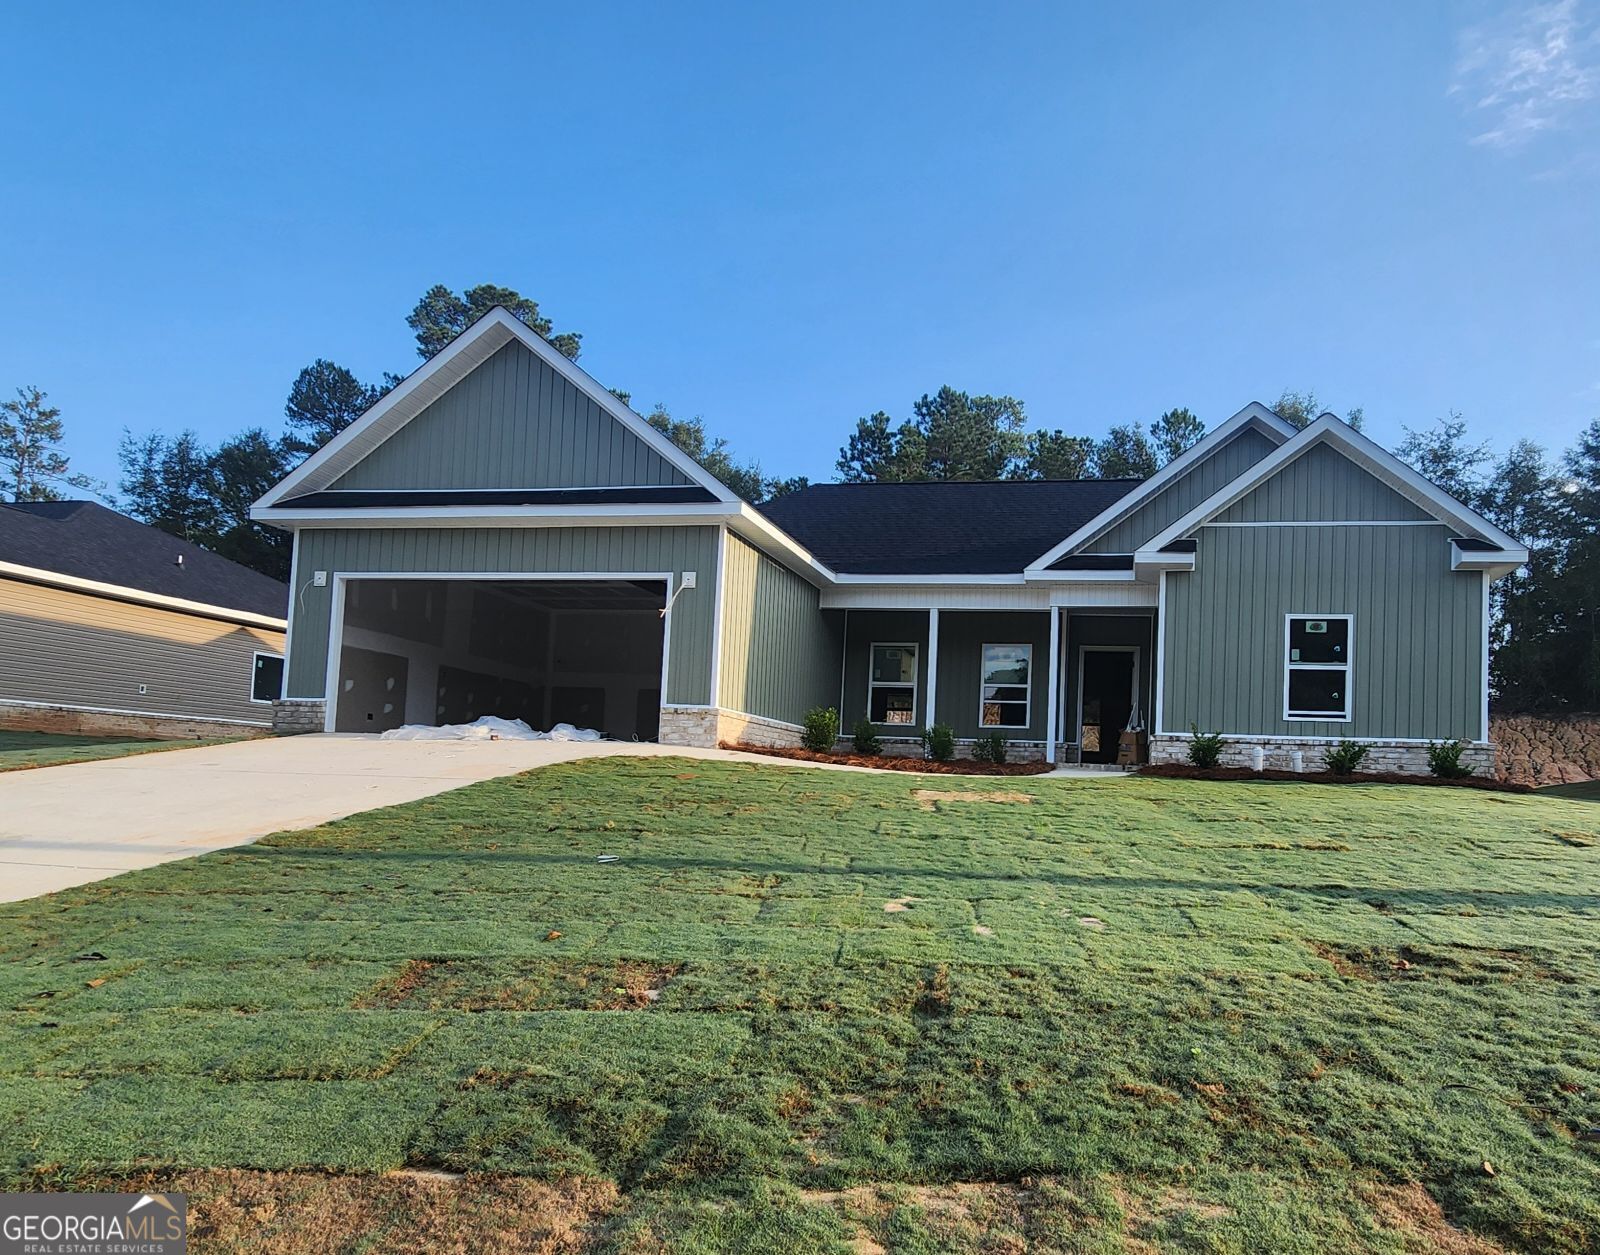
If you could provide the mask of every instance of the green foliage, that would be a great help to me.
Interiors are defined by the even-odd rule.
[[[1151,425],[1150,438],[1160,462],[1164,465],[1176,458],[1205,436],[1205,423],[1188,408],[1175,408],[1165,412]]]
[[[803,720],[802,744],[805,748],[818,752],[833,752],[838,736],[840,722],[838,711],[831,707],[815,707],[807,712]]]
[[[882,411],[860,420],[835,464],[844,482],[873,482],[987,480],[1025,477],[1028,454],[1024,407],[1015,397],[976,396],[945,386],[913,403],[913,418],[891,428],[891,417]]]
[[[1308,390],[1303,393],[1285,390],[1272,408],[1274,412],[1297,428],[1302,429],[1326,412],[1314,392]],[[1364,410],[1357,406],[1346,413],[1344,421],[1355,430],[1361,430],[1364,422]]]
[[[1191,738],[1187,753],[1190,764],[1200,768],[1212,768],[1218,766],[1226,741],[1219,732],[1201,733],[1197,724],[1191,723]]]
[[[458,295],[444,285],[435,285],[424,294],[406,320],[416,335],[418,355],[424,359],[432,357],[480,318],[496,306],[501,306],[571,360],[578,360],[582,335],[573,332],[554,333],[552,321],[543,315],[537,302],[512,289],[484,283],[468,289]]]
[[[942,723],[935,723],[922,731],[921,738],[926,756],[933,761],[944,762],[953,760],[955,752],[955,736],[952,728]]]
[[[1071,435],[1059,429],[1029,433],[1027,440],[1027,457],[1025,478],[1039,480],[1070,480],[1090,477],[1094,468],[1095,442],[1090,437]]]
[[[400,380],[390,375],[382,385],[363,385],[350,370],[321,358],[300,372],[291,388],[284,412],[290,428],[286,443],[290,453],[305,455],[315,451],[342,431],[385,395]]]
[[[1462,764],[1461,757],[1467,746],[1460,739],[1438,743],[1430,742],[1427,749],[1427,759],[1430,771],[1435,776],[1443,778],[1464,778],[1473,774],[1470,768]]]
[[[977,736],[972,748],[972,756],[974,760],[990,763],[999,764],[1007,761],[1009,745],[1008,740],[998,731]]]
[[[724,437],[708,438],[702,418],[677,419],[659,403],[646,418],[647,422],[742,499],[755,504],[804,486],[805,480],[776,481],[765,478],[757,462],[742,463],[735,460]]]
[[[1351,775],[1369,755],[1370,747],[1345,738],[1324,753],[1324,763],[1327,770],[1337,775]]]
[[[69,459],[58,449],[65,435],[59,407],[45,405],[46,393],[32,386],[17,388],[15,399],[0,402],[0,494],[0,500],[19,502],[60,500],[68,488],[99,495],[105,486],[90,477],[70,472]]]
[[[854,750],[857,754],[868,755],[877,755],[881,750],[881,740],[877,733],[876,726],[864,716],[854,724],[852,739]]]
[[[1136,423],[1111,426],[1107,437],[1096,446],[1095,462],[1097,475],[1101,478],[1148,478],[1158,470],[1160,460],[1154,447],[1145,433],[1142,424]]]

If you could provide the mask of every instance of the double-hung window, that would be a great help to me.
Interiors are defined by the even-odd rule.
[[[1352,617],[1348,615],[1290,615],[1286,617],[1285,720],[1350,721],[1352,709],[1350,688]]]
[[[918,646],[914,644],[875,644],[871,648],[868,694],[868,718],[872,723],[914,725],[916,721],[916,690],[918,666]]]
[[[1026,728],[1030,722],[1031,665],[1032,645],[1011,645],[986,644],[982,647],[979,700],[980,726],[987,728]]]

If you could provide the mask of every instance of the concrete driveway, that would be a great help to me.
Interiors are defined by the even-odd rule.
[[[358,812],[418,799],[476,782],[568,760],[623,754],[677,754],[698,757],[749,758],[724,752],[624,743],[525,742],[386,742],[370,736],[310,735],[171,751],[0,774],[0,901],[20,900],[140,868],[248,842],[273,832],[308,827]]]

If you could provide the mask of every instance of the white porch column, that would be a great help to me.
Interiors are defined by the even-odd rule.
[[[1055,606],[1050,608],[1047,720],[1047,761],[1053,765],[1058,761],[1057,754],[1059,727],[1060,634],[1061,610]]]
[[[938,608],[929,608],[929,642],[927,664],[928,669],[925,698],[924,727],[930,727],[937,721],[936,710],[936,697],[938,662],[938,633],[940,612]]]

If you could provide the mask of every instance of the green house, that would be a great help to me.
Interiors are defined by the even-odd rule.
[[[844,727],[870,718],[890,749],[917,747],[923,726],[948,723],[962,745],[998,730],[1021,756],[1064,762],[1112,762],[1125,730],[1146,732],[1152,760],[1182,759],[1192,726],[1226,735],[1230,762],[1288,766],[1343,738],[1369,743],[1374,769],[1418,770],[1429,741],[1461,739],[1476,770],[1493,767],[1487,732],[1489,583],[1527,560],[1521,545],[1331,414],[1298,431],[1262,405],[1250,404],[1148,480],[817,485],[758,508],[742,501],[537,334],[497,308],[435,356],[257,502],[253,515],[295,535],[285,691],[273,714],[278,730],[371,733],[410,723],[456,723],[492,714],[675,744],[795,744],[807,709],[837,706]]]

